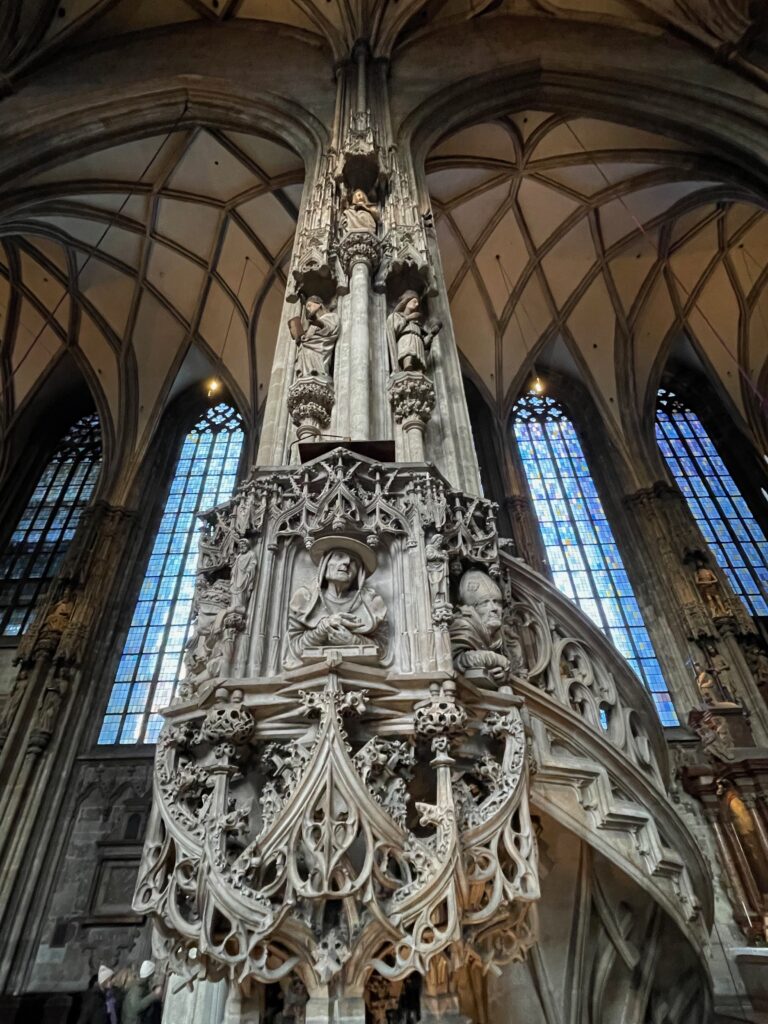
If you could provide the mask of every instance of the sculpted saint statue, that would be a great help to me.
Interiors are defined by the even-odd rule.
[[[381,655],[386,641],[384,626],[387,610],[382,597],[365,582],[376,569],[376,559],[372,550],[360,542],[344,537],[323,537],[313,544],[310,554],[318,569],[315,581],[310,587],[300,587],[294,594],[290,603],[285,663],[289,667],[301,665],[303,657],[313,649],[328,648],[361,648],[374,646]]]
[[[256,555],[249,542],[246,538],[240,538],[237,543],[237,552],[232,567],[230,588],[231,598],[229,606],[231,610],[245,611],[246,609],[255,578],[257,563]]]
[[[352,192],[348,205],[341,216],[342,229],[344,233],[361,232],[376,235],[380,216],[378,206],[371,202],[364,190],[355,188]]]
[[[435,337],[443,325],[437,320],[425,321],[421,308],[418,293],[409,290],[403,293],[387,319],[387,335],[392,369],[406,371],[425,371],[427,354]]]
[[[697,565],[694,578],[698,589],[710,615],[714,618],[724,617],[728,615],[728,610],[723,600],[719,581],[715,573],[702,561],[697,561]]]
[[[758,686],[762,690],[768,687],[768,656],[764,650],[756,643],[752,643],[746,650],[746,655],[748,664]]]
[[[465,672],[471,669],[484,669],[492,680],[498,684],[504,683],[509,673],[510,663],[504,652],[503,621],[503,603],[500,589],[493,579],[480,570],[469,570],[462,576],[459,587],[459,606],[450,625],[450,632],[454,662],[458,671]]]
[[[52,680],[47,683],[32,726],[41,732],[52,734],[59,716],[59,711],[68,689],[68,681],[64,678],[55,675]]]
[[[696,676],[697,685],[703,702],[710,707],[716,708],[729,707],[735,708],[740,706],[725,695],[714,672],[704,667],[698,662],[694,660],[693,665]]]
[[[63,594],[61,599],[55,604],[48,616],[45,623],[45,628],[49,631],[60,634],[64,632],[70,622],[74,608],[74,599],[70,589],[66,589]]]
[[[293,318],[288,324],[297,346],[295,379],[305,377],[331,377],[333,356],[339,333],[339,315],[328,308],[318,296],[311,296],[306,300],[305,309],[308,326],[304,331],[300,317]]]

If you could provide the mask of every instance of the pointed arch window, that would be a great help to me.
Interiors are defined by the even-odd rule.
[[[155,742],[162,723],[159,710],[171,702],[175,684],[183,675],[183,651],[189,635],[197,560],[198,512],[228,499],[233,494],[244,435],[240,415],[222,402],[206,412],[187,435],[183,443],[123,650],[98,740],[99,744]]]
[[[768,616],[768,541],[697,415],[670,390],[659,389],[655,430],[660,450],[718,564],[725,572],[735,592],[742,600],[751,614],[758,616]]]
[[[519,400],[512,411],[514,432],[555,585],[578,605],[610,639],[650,690],[662,723],[671,726],[679,724],[674,707],[611,528],[598,495],[577,434],[561,405],[551,398],[530,393]]]
[[[39,479],[35,488],[0,560],[0,637],[18,637],[32,621],[37,600],[56,575],[86,507],[91,501],[98,478],[102,456],[101,432],[98,415],[94,413],[80,418],[69,428]]]

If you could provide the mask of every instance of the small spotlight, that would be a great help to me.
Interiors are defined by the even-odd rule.
[[[207,383],[207,397],[211,397],[217,393],[221,388],[221,382],[215,378],[211,378]]]
[[[541,378],[537,374],[533,380],[531,384],[530,390],[536,395],[540,395],[544,394],[545,390],[545,385]]]

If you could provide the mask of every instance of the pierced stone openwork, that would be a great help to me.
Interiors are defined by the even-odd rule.
[[[528,759],[523,700],[480,669],[466,684],[454,668],[448,617],[439,613],[466,590],[465,575],[483,578],[499,597],[500,562],[492,504],[454,492],[432,468],[385,464],[339,449],[302,466],[252,475],[231,501],[207,514],[198,576],[197,627],[188,648],[201,655],[165,718],[157,750],[155,804],[135,899],[136,910],[153,916],[175,969],[184,976],[272,982],[295,973],[311,993],[331,984],[339,991],[361,991],[371,970],[395,982],[414,972],[426,976],[435,958],[461,958],[486,968],[522,957],[536,936],[532,909],[539,895],[536,845],[528,804]],[[290,600],[283,617],[258,596],[266,579]],[[240,572],[222,548],[252,558]]]

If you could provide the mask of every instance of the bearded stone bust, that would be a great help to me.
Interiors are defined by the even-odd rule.
[[[460,672],[464,673],[471,670],[481,670],[497,685],[503,684],[509,675],[510,663],[504,652],[503,619],[503,602],[501,590],[492,578],[480,570],[469,570],[463,574],[459,587],[459,603],[450,625],[450,634],[455,667]]]
[[[336,649],[350,657],[382,657],[386,643],[386,622],[387,609],[383,598],[365,582],[376,569],[376,556],[369,547],[351,538],[327,537],[315,541],[309,553],[318,568],[314,584],[296,589],[289,606],[287,641],[284,662],[286,667],[296,667],[309,659],[323,656],[328,649]]]

